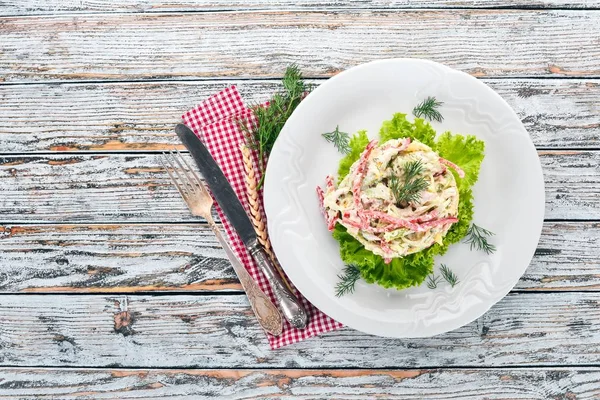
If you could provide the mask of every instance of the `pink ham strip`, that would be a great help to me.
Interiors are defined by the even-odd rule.
[[[390,254],[392,253],[392,249],[390,248],[388,243],[384,240],[382,239],[380,242],[380,246],[384,253]]]
[[[324,204],[324,193],[321,187],[317,186],[316,190],[317,194],[319,200],[320,210],[324,217],[326,221],[328,226],[328,230],[331,231],[334,229],[336,224],[338,220],[339,219],[337,215],[331,216],[329,214],[325,209]]]
[[[329,189],[334,188],[334,178],[330,175],[329,174],[326,178],[326,187]]]
[[[437,172],[432,176],[436,177],[442,175],[447,171],[446,167],[442,165],[442,170],[441,170]]]
[[[402,227],[406,228],[413,231],[418,231],[418,225],[406,220],[394,217],[388,214],[379,211],[367,210],[362,212],[366,216],[375,218],[388,223],[392,225],[396,229]]]
[[[438,210],[433,210],[433,211],[427,214],[425,214],[415,219],[410,220],[410,222],[419,224],[422,223],[431,221],[436,218],[437,218],[438,214]]]
[[[361,230],[366,232],[375,234],[378,233],[384,233],[385,231],[380,228],[376,228],[369,226],[365,226],[360,222],[358,222],[354,220],[346,218],[342,218],[341,223],[345,226],[350,227]]]
[[[323,190],[320,186],[316,186],[316,191],[319,201],[320,208],[323,213],[325,212],[324,209],[324,194]]]
[[[410,138],[406,138],[401,142],[400,142],[398,146],[391,144],[387,144],[382,147],[382,150],[387,150],[391,148],[394,148],[398,150],[398,151],[402,151],[406,149],[410,144],[411,143],[411,139]]]
[[[328,222],[328,229],[329,231],[333,231],[338,220],[339,219],[337,215],[332,216],[334,217],[329,217],[327,218]]]
[[[465,174],[463,170],[455,164],[445,159],[440,157],[439,160],[439,162],[446,165],[455,170],[458,174],[460,178],[464,178]]]
[[[354,202],[357,209],[358,210],[362,209],[361,200],[360,198],[361,194],[361,190],[362,182],[366,173],[366,167],[369,155],[373,149],[377,144],[377,140],[373,140],[366,146],[365,150],[361,156],[355,172],[355,177],[354,177],[352,190]]]
[[[323,189],[319,186],[317,186],[317,196],[319,199],[319,208],[321,209],[321,213],[327,222],[327,227],[331,232],[335,227],[336,222],[337,224],[338,218],[337,213],[333,216],[328,213],[325,209],[325,205],[323,203],[325,199],[325,193],[323,193]],[[333,188],[333,178],[330,176],[328,176],[325,182],[328,188]]]
[[[454,217],[446,217],[448,218],[444,218],[427,222],[425,222],[418,225],[426,230],[428,230],[427,229],[435,226],[448,224],[458,222],[458,219]]]
[[[385,253],[388,255],[392,255],[393,253],[392,249],[391,249],[386,241],[382,239],[380,242],[380,246],[384,253]],[[385,257],[384,258],[384,263],[387,264],[391,263],[392,260],[393,259],[387,256]]]

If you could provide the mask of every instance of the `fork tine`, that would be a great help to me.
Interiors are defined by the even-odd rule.
[[[201,190],[205,188],[204,184],[194,169],[190,167],[189,163],[188,163],[178,149],[175,149],[176,153],[179,155],[181,160],[183,161],[187,168],[195,179],[197,183]]]
[[[188,188],[192,185],[190,184],[188,179],[187,176],[183,175],[181,171],[181,164],[177,161],[173,155],[174,154],[165,153],[166,157],[167,160],[180,181],[180,183],[188,194],[191,194],[190,188]],[[175,165],[174,160],[179,166],[179,168]]]
[[[177,169],[170,159],[166,153],[163,153],[163,157],[158,158],[160,159],[161,163],[167,172],[170,177],[172,181],[183,198],[186,202],[187,204],[188,199],[188,195],[186,190],[182,187],[181,186],[178,181],[173,174],[169,169],[165,163],[164,160],[165,158],[169,164],[174,171],[179,176]]]
[[[169,150],[170,154],[175,161],[183,172],[186,178],[185,183],[186,184],[190,187],[191,191],[191,192],[195,194],[196,192],[197,185],[194,184],[193,180],[188,171],[183,165],[180,160],[184,160],[179,152],[179,157],[171,150]]]

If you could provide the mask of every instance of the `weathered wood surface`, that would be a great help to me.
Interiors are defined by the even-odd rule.
[[[543,366],[556,364],[577,365],[597,365],[600,361],[600,293],[521,293],[508,295],[479,320],[456,330],[433,338],[397,340],[370,336],[348,329],[341,330],[274,351],[270,349],[243,295],[194,296],[184,295],[146,296],[128,295],[128,311],[132,322],[125,326],[115,326],[115,313],[119,312],[123,296],[75,295],[3,295],[0,304],[0,365],[9,366],[155,367],[236,368],[345,368],[423,368],[433,366]]]
[[[600,395],[600,368],[534,368],[526,370],[509,368],[488,370],[474,369],[366,370],[181,370],[159,369],[155,370],[95,369],[48,369],[0,368],[0,398],[41,399],[49,398],[74,399],[131,399],[166,398],[213,399],[217,396],[233,400],[265,398],[290,399],[325,399],[344,398],[349,399],[398,398],[409,400],[433,399],[500,400],[597,399]]]
[[[287,65],[294,61],[310,76],[330,76],[346,68],[376,59],[395,57],[414,57],[435,60],[477,76],[519,77],[536,76],[600,77],[600,67],[597,61],[600,54],[600,12],[591,11],[469,10],[406,11],[255,12],[160,14],[118,14],[40,17],[5,17],[0,19],[0,80],[7,82],[148,79],[160,78],[259,77],[280,76]]]
[[[119,154],[83,155],[46,155],[0,156],[0,214],[1,222],[140,222],[165,222],[202,221],[198,218],[192,217],[160,163],[159,154],[123,155]],[[546,184],[546,219],[598,219],[600,206],[600,151],[540,151],[540,156]]]
[[[220,81],[100,84],[22,85],[0,85],[0,132],[1,152],[88,151],[148,151],[161,150],[179,143],[173,133],[173,127],[184,111],[194,106],[198,102],[232,84],[236,84],[248,104],[266,101],[280,86],[277,81]],[[600,148],[600,83],[592,80],[556,79],[541,80],[531,79],[484,79],[483,81],[505,98],[523,121],[536,146],[543,148]]]
[[[241,287],[224,253],[208,228],[198,224],[167,225],[141,224],[137,225],[26,225],[0,226],[0,292],[77,293],[160,291],[197,291],[201,292],[240,291]],[[516,290],[571,290],[596,291],[600,289],[598,262],[600,258],[600,223],[584,222],[550,223],[546,222],[537,251],[528,270],[516,286]]]
[[[455,399],[590,399],[600,397],[600,262],[600,82],[600,10],[600,0],[440,0],[302,0],[293,4],[279,0],[74,1],[0,0],[0,198],[0,366],[0,398],[212,398],[225,395],[231,398],[370,398],[379,397]],[[223,252],[201,220],[191,217],[161,168],[156,153],[178,143],[171,130],[183,111],[228,84],[236,83],[248,102],[265,100],[279,84],[274,80],[294,61],[317,83],[356,64],[387,57],[428,57],[482,78],[514,107],[538,147],[546,182],[546,224],[534,259],[514,291],[476,322],[438,337],[412,340],[383,339],[345,329],[271,352]],[[127,298],[129,319],[114,319]]]
[[[595,9],[600,8],[600,1],[594,0],[489,0],[484,1],[470,0],[442,0],[438,1],[430,0],[306,0],[290,2],[283,0],[205,0],[201,1],[193,0],[174,0],[170,1],[154,0],[139,0],[135,1],[115,0],[98,2],[87,0],[74,1],[54,0],[47,1],[33,0],[5,0],[0,5],[0,16],[11,15],[25,15],[71,13],[133,12],[132,13],[211,11],[262,9],[304,9],[311,10],[342,9],[346,8],[359,9],[434,8],[498,8],[502,7],[519,8],[556,8]]]
[[[0,292],[20,291],[33,292],[106,292],[169,291],[173,290],[198,291],[242,290],[222,248],[209,228],[200,224],[178,225],[74,225],[0,226]]]

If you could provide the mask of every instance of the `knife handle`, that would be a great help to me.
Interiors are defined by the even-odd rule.
[[[306,311],[297,298],[286,286],[279,275],[275,272],[275,268],[267,254],[259,243],[256,241],[248,246],[249,252],[266,278],[270,284],[275,296],[277,302],[285,318],[295,327],[299,329],[304,329],[308,322],[308,316]]]
[[[222,234],[219,228],[212,219],[209,213],[206,219],[226,253],[235,271],[246,294],[252,309],[256,316],[259,323],[264,330],[274,336],[279,336],[282,332],[282,323],[281,316],[276,306],[271,302],[269,298],[260,288],[241,263]]]
[[[281,321],[281,315],[269,298],[260,288],[236,256],[218,227],[213,220],[209,213],[206,219],[226,253],[229,260],[243,287],[251,307],[261,327],[273,336],[280,336],[283,328]]]

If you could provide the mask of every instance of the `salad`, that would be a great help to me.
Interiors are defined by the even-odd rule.
[[[392,259],[421,251],[436,243],[440,244],[453,223],[457,222],[459,195],[455,178],[447,169],[447,165],[455,169],[460,176],[465,173],[454,164],[440,157],[427,145],[408,137],[403,139],[395,139],[379,145],[377,140],[372,140],[351,168],[349,174],[336,186],[331,176],[327,177],[325,193],[322,188],[317,189],[325,211],[329,228],[333,229],[338,222],[368,250],[382,257],[389,263]]]
[[[484,143],[473,136],[465,136],[446,132],[436,138],[437,133],[425,119],[417,118],[412,122],[406,118],[406,114],[398,113],[391,120],[383,122],[378,139],[369,140],[365,131],[359,131],[345,143],[345,155],[340,161],[337,180],[332,176],[326,176],[324,187],[317,187],[317,193],[328,228],[339,243],[342,261],[356,269],[356,274],[368,282],[399,289],[422,284],[433,271],[435,256],[446,252],[449,245],[460,241],[467,235],[473,215],[472,186],[477,181],[480,165],[484,157]]]

